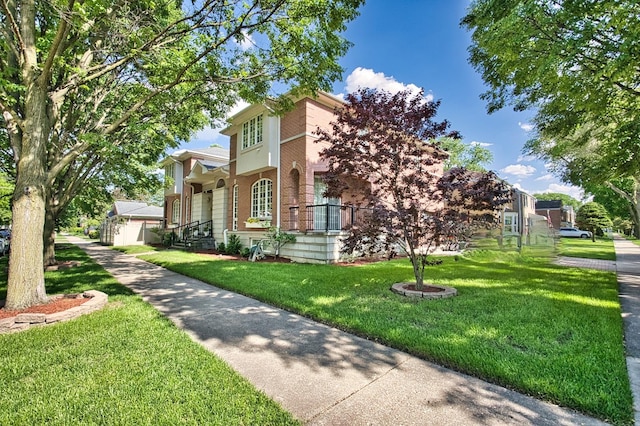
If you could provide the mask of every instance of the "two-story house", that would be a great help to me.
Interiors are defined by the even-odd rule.
[[[547,244],[550,240],[546,239],[549,235],[548,231],[547,218],[536,213],[536,201],[535,197],[527,193],[516,188],[512,188],[512,201],[503,208],[501,237],[504,243],[518,246],[534,244]]]
[[[334,110],[345,102],[329,93],[319,92],[316,97],[304,96],[294,99],[294,107],[284,114],[276,114],[268,103],[249,106],[229,118],[229,126],[220,132],[230,138],[228,160],[224,156],[226,151],[219,149],[178,151],[161,161],[170,182],[165,192],[165,221],[180,237],[186,232],[211,232],[217,243],[227,242],[230,234],[239,236],[244,246],[249,247],[264,237],[267,229],[272,226],[296,234],[296,243],[286,245],[280,252],[281,256],[300,262],[332,263],[340,259],[341,238],[345,235],[345,228],[356,221],[367,210],[354,206],[353,201],[358,199],[358,193],[345,193],[342,200],[324,197],[326,186],[321,177],[328,169],[318,153],[326,146],[318,141],[317,128],[327,128],[335,118]]]
[[[339,239],[343,234],[342,230],[356,219],[358,211],[355,207],[344,205],[340,199],[328,199],[323,196],[325,185],[322,180],[322,174],[328,169],[318,155],[325,145],[317,142],[317,127],[327,128],[334,117],[334,110],[342,104],[343,100],[321,91],[315,98],[305,96],[294,100],[295,107],[282,115],[275,114],[268,105],[251,105],[232,117],[229,126],[220,133],[230,137],[230,154],[229,171],[230,193],[228,217],[229,231],[239,235],[247,245],[263,237],[265,228],[272,226],[278,227],[285,231],[296,233],[297,243],[283,247],[282,255],[298,261],[334,262],[339,259]]]

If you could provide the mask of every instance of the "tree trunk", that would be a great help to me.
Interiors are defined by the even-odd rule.
[[[47,302],[44,278],[43,259],[43,235],[45,212],[45,182],[46,142],[49,132],[49,118],[47,114],[47,96],[46,85],[35,79],[25,92],[25,118],[17,152],[16,181],[13,199],[13,207],[11,252],[9,262],[6,309],[20,309]]]
[[[412,265],[416,282],[416,288],[419,292],[423,289],[424,281],[424,272],[420,265],[419,255],[412,251],[410,254],[410,258]]]
[[[634,233],[636,238],[640,238],[640,182],[634,178],[634,185],[632,198],[631,200],[633,208],[632,209],[632,213],[634,224]]]
[[[55,253],[55,227],[56,217],[55,213],[51,207],[47,207],[45,213],[45,217],[43,237],[44,250],[43,251],[43,263],[44,267],[50,266],[56,264]]]
[[[605,182],[606,186],[608,187],[623,198],[627,200],[629,204],[629,208],[633,221],[633,232],[636,238],[640,238],[640,181],[634,177],[633,180],[634,185],[632,190],[630,194],[617,187],[610,182]]]

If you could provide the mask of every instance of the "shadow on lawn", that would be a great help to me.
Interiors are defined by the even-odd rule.
[[[214,352],[268,395],[277,395],[286,408],[302,407],[302,412],[293,411],[296,416],[307,419],[366,386],[381,386],[380,378],[407,373],[413,394],[422,396],[418,404],[433,408],[439,406],[468,406],[474,419],[503,418],[512,422],[516,419],[537,424],[547,418],[558,419],[550,407],[536,400],[519,396],[516,403],[507,403],[505,397],[516,398],[511,392],[475,379],[463,378],[449,371],[421,361],[419,368],[414,371],[407,354],[332,328],[240,295],[237,288],[230,292],[100,247],[86,246],[92,257],[107,267],[109,271],[208,349]],[[192,271],[206,270],[210,280],[225,281],[226,268],[243,271],[245,281],[263,280],[272,268],[286,268],[291,265],[275,265],[219,262],[212,268],[212,262],[198,260],[186,266]],[[488,276],[515,275],[511,265],[497,264],[490,270],[478,271]],[[333,281],[333,285],[339,288],[336,303],[348,308],[355,300],[339,297],[354,290],[340,287],[345,283]],[[406,395],[391,395],[382,402],[392,410],[397,406],[393,401],[404,404]],[[566,275],[563,279],[569,281],[572,273],[554,269],[551,276]],[[448,380],[452,381],[444,388],[434,388],[433,384]],[[289,280],[303,283],[303,276],[295,274]],[[294,264],[290,272],[305,270]],[[451,270],[444,270],[443,275],[454,274]],[[394,295],[388,294],[388,298],[397,302]],[[447,301],[449,309],[456,301]],[[365,273],[361,269],[355,272],[361,276]],[[457,268],[454,263],[447,268]],[[380,286],[379,281],[370,284]],[[413,304],[414,309],[422,304]],[[439,374],[441,380],[433,378]]]
[[[109,296],[128,295],[132,295],[135,293],[125,286],[119,283],[107,272],[82,250],[73,244],[56,244],[56,261],[61,262],[76,261],[81,263],[79,265],[67,269],[63,269],[53,272],[45,273],[46,290],[48,294],[71,293],[76,293],[91,290],[95,290],[103,292]]]

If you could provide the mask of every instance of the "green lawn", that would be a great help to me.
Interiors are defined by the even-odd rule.
[[[152,252],[161,250],[161,248],[151,246],[143,245],[129,245],[131,246],[126,246],[112,247],[113,250],[120,251],[127,254],[137,255],[138,254]]]
[[[428,282],[457,287],[460,296],[451,299],[424,301],[406,299],[388,291],[392,283],[412,280],[411,266],[406,259],[359,266],[305,265],[216,260],[210,256],[174,251],[147,255],[143,258],[189,276],[253,297],[400,349],[440,364],[583,412],[617,424],[633,424],[632,399],[626,370],[622,332],[622,322],[615,273],[554,266],[545,261],[520,258],[517,254],[480,250],[468,258],[445,258],[443,264],[427,270]]]
[[[222,361],[197,344],[149,305],[117,282],[75,246],[57,251],[58,260],[80,260],[83,266],[45,275],[48,294],[76,292],[91,289],[102,291],[109,295],[109,303],[106,308],[72,321],[0,337],[0,425],[36,425],[109,424],[172,425],[176,424],[213,425],[299,424],[292,416],[237,374]],[[6,263],[1,266],[0,300],[6,297]]]
[[[563,256],[606,260],[616,260],[613,240],[606,238],[596,238],[596,242],[592,242],[591,239],[569,238],[561,238],[559,245],[559,255]]]
[[[637,245],[640,245],[640,239],[638,239],[632,236],[628,236],[620,234],[622,236],[633,243]]]

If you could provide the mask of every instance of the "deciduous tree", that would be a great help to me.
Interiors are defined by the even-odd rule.
[[[592,241],[595,241],[596,233],[601,231],[606,228],[611,228],[612,222],[606,210],[601,204],[594,202],[588,202],[579,209],[576,215],[576,223],[581,229],[585,229],[592,232]]]
[[[329,143],[320,153],[329,166],[325,178],[328,187],[326,196],[337,197],[352,193],[353,199],[344,201],[368,208],[369,212],[363,220],[349,228],[350,235],[343,241],[345,252],[391,255],[399,247],[411,260],[418,290],[423,288],[425,267],[431,263],[429,256],[436,247],[447,238],[456,238],[481,218],[488,224],[495,221],[494,207],[506,201],[508,191],[505,184],[494,175],[454,168],[443,176],[443,163],[447,156],[438,146],[436,139],[444,136],[458,138],[458,132],[450,131],[448,121],[434,121],[440,103],[426,100],[422,93],[414,95],[405,90],[396,94],[368,89],[362,89],[346,96],[346,105],[336,111],[337,116],[330,129],[318,129],[319,141]]]
[[[640,70],[637,65],[640,54],[640,18],[637,2],[630,0],[547,1],[475,0],[461,24],[472,31],[472,44],[469,49],[471,62],[481,74],[490,89],[481,96],[487,103],[490,113],[510,104],[517,110],[535,110],[535,133],[524,149],[551,163],[564,181],[581,186],[607,186],[628,199],[635,210],[634,218],[640,217],[637,189],[630,192],[615,185],[622,179],[640,180],[640,159],[637,154],[640,137],[640,92],[638,85]]]
[[[486,171],[486,166],[493,161],[493,156],[490,150],[483,146],[477,143],[465,144],[461,139],[451,138],[442,138],[438,140],[440,148],[447,152],[448,156],[444,162],[444,169],[447,170],[454,168],[464,168],[473,171]]]
[[[337,61],[350,45],[341,35],[346,23],[355,17],[362,0],[292,1],[281,0],[166,2],[103,1],[55,3],[26,0],[1,1],[0,20],[0,109],[15,166],[16,185],[13,200],[13,234],[6,307],[16,309],[46,301],[43,270],[43,229],[48,188],[77,161],[94,162],[100,168],[103,156],[108,157],[114,144],[131,142],[124,131],[133,127],[140,132],[155,132],[164,137],[173,137],[160,123],[164,119],[181,125],[183,134],[202,126],[206,121],[223,118],[228,108],[240,97],[250,102],[257,102],[272,94],[272,83],[290,86],[292,92],[327,89],[342,71]]]

